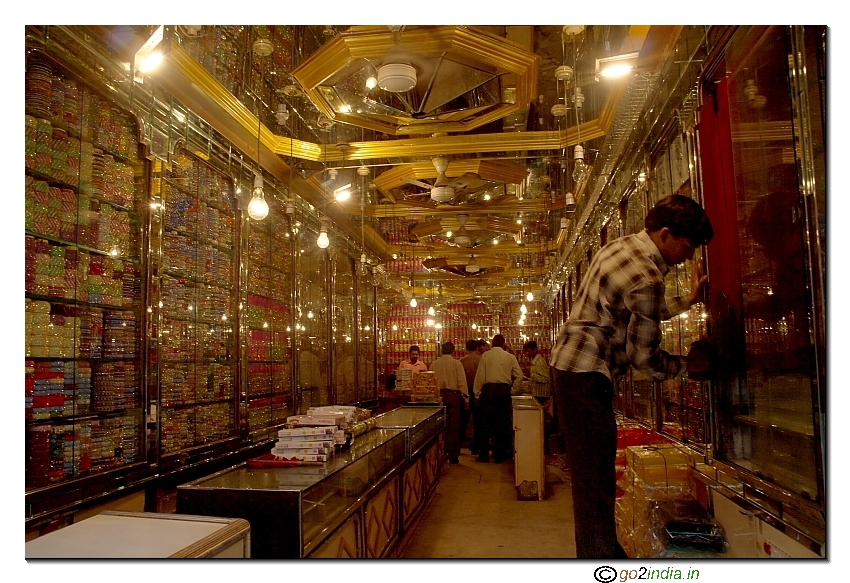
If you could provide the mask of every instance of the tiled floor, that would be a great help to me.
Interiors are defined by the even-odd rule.
[[[444,464],[435,495],[423,514],[418,526],[408,538],[399,556],[403,558],[575,558],[572,502],[567,472],[561,470],[558,456],[547,456],[548,497],[541,501],[517,501],[512,462],[482,464],[464,448],[458,465]]]

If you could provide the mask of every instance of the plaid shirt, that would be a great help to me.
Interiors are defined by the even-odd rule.
[[[616,239],[598,251],[593,258],[583,280],[569,318],[559,331],[555,346],[551,352],[550,365],[560,370],[578,372],[601,372],[614,381],[626,373],[630,365],[658,380],[668,379],[685,371],[685,360],[660,349],[661,335],[660,323],[690,308],[687,298],[673,298],[668,302],[665,298],[664,278],[669,269],[658,249],[646,231]]]

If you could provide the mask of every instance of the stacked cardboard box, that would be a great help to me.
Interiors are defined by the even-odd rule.
[[[653,527],[650,514],[655,502],[659,501],[682,500],[692,498],[689,478],[691,461],[689,456],[684,450],[673,444],[657,444],[659,445],[629,446],[625,450],[626,466],[618,482],[618,496],[615,506],[619,542],[630,558],[663,557],[667,549],[663,540],[659,540]]]

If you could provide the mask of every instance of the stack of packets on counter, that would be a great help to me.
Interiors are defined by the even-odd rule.
[[[630,558],[707,558],[716,556],[724,549],[723,533],[718,524],[704,511],[697,513],[696,508],[703,509],[692,496],[690,480],[691,458],[686,450],[674,444],[629,446],[625,448],[626,466],[618,481],[618,492],[615,504],[618,540]]]
[[[440,402],[440,396],[436,378],[435,372],[431,371],[423,371],[413,375],[411,398],[411,402]]]
[[[343,429],[345,433],[353,437],[364,434],[375,427],[376,420],[372,418],[370,410],[352,406],[334,405],[309,407],[306,415],[341,414],[344,416],[343,420],[339,425],[340,429]]]
[[[313,427],[307,426],[282,429],[278,431],[278,439],[271,451],[275,459],[302,462],[327,462],[333,454],[334,448],[334,442],[338,429],[335,425]]]
[[[396,378],[395,391],[410,392],[412,389],[413,373],[412,369],[406,368],[398,368],[395,374]]]

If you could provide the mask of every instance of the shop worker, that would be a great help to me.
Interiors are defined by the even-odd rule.
[[[407,359],[402,360],[399,366],[400,369],[405,368],[409,368],[415,373],[423,372],[428,370],[428,365],[419,359],[420,349],[418,345],[412,345],[409,349],[409,355]]]
[[[431,368],[435,375],[442,402],[446,410],[445,443],[446,453],[449,463],[458,464],[462,438],[461,431],[461,425],[465,410],[468,397],[468,391],[466,377],[463,365],[453,355],[455,348],[453,342],[446,342],[441,345],[441,356],[432,363]]]
[[[685,359],[660,349],[661,323],[685,311],[700,300],[702,290],[707,281],[698,262],[693,265],[689,296],[665,299],[665,276],[671,268],[693,258],[696,248],[709,242],[714,233],[704,209],[692,199],[678,194],[660,200],[646,215],[644,231],[613,240],[595,254],[582,281],[568,319],[561,327],[549,363],[554,369],[554,394],[561,430],[566,432],[567,454],[571,470],[577,558],[627,558],[615,535],[615,463],[617,434],[613,405],[614,385],[632,366],[659,381],[676,377],[686,371]]]
[[[518,389],[524,376],[515,356],[504,350],[505,340],[504,335],[498,334],[493,337],[492,348],[482,354],[474,382],[474,390],[476,397],[476,411],[481,413],[482,419],[478,428],[481,434],[480,439],[476,439],[479,450],[479,462],[489,462],[489,451],[492,447],[495,463],[500,463],[512,457],[513,448],[512,443],[513,434],[512,425],[512,404],[511,400],[512,388]]]
[[[476,438],[476,431],[475,427],[479,424],[480,419],[476,419],[476,411],[475,394],[473,389],[475,377],[481,356],[484,350],[483,341],[476,339],[468,339],[465,346],[467,354],[459,360],[464,369],[468,388],[469,401],[469,405],[467,413],[461,420],[461,434],[465,437],[470,417],[473,419],[473,432],[469,447],[471,454],[477,454],[478,450]]]

